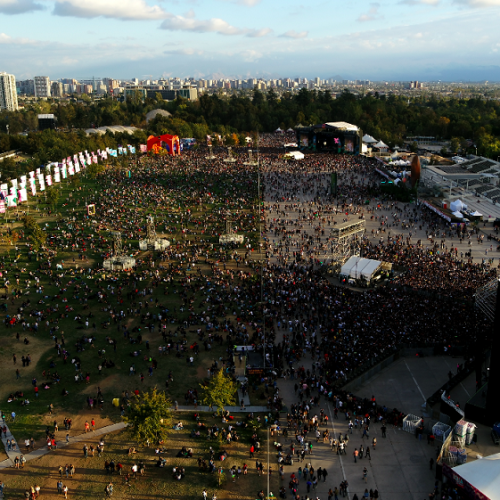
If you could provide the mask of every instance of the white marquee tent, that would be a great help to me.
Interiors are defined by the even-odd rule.
[[[294,158],[292,159],[299,160],[304,159],[305,155],[302,152],[298,151],[292,151],[287,153],[283,156],[286,158]]]
[[[371,136],[367,134],[365,134],[362,139],[363,142],[367,144],[370,144],[377,143],[377,140]]]
[[[451,472],[464,480],[490,500],[500,500],[500,452],[474,461],[463,464],[453,468]]]
[[[379,270],[382,265],[381,261],[352,256],[341,268],[340,274],[355,279],[365,279],[366,281],[370,281],[375,273]]]
[[[466,210],[467,209],[467,205],[465,204],[460,200],[456,200],[456,201],[450,203],[450,207],[451,211],[455,212],[456,211]]]

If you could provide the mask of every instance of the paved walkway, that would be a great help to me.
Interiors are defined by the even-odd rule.
[[[26,461],[34,460],[49,453],[57,453],[57,451],[50,450],[45,447],[39,448],[27,454],[23,454],[19,449],[18,445],[14,451],[7,451],[7,447],[6,443],[7,439],[14,439],[9,429],[5,437],[4,437],[2,432],[2,441],[5,447],[6,452],[9,458],[0,463],[0,469],[8,468],[13,466],[15,457],[23,455]],[[57,442],[57,449],[63,448],[69,445],[87,440],[88,440],[90,436],[94,437],[118,431],[124,429],[128,424],[121,422],[115,424],[109,425],[88,433],[84,433],[69,438],[69,441],[65,441]],[[4,421],[4,425],[8,426]]]

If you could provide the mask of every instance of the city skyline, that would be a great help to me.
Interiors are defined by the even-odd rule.
[[[214,0],[210,2],[166,0],[152,1],[138,0],[0,0],[0,45],[2,52],[2,71],[13,74],[20,80],[43,74],[55,79],[70,77],[80,79],[109,76],[121,79],[170,77],[174,76],[246,78],[314,77],[383,80],[429,80],[500,81],[498,22],[500,18],[500,0],[388,0],[384,2],[359,1],[354,4],[348,2],[315,0],[307,2],[272,0]]]

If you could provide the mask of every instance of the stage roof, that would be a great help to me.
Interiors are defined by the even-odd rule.
[[[327,123],[320,125],[318,125],[322,127],[323,125],[327,127],[345,131],[352,131],[356,132],[359,131],[359,127],[355,125],[350,124],[346,122],[327,122]]]
[[[300,130],[301,129],[313,130],[320,129],[331,129],[338,130],[344,132],[359,132],[360,130],[358,126],[349,123],[340,121],[341,122],[328,122],[320,124],[313,125],[308,127],[303,127],[299,126],[295,127]]]

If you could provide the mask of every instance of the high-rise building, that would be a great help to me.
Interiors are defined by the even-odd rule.
[[[34,95],[34,81],[30,79],[26,80],[16,80],[16,86],[18,95],[21,95],[30,96]]]
[[[63,97],[64,89],[62,82],[54,81],[51,84],[51,96],[56,97]]]
[[[51,97],[51,83],[49,77],[45,76],[35,76],[34,79],[35,93],[35,97],[40,98],[46,98]]]
[[[18,110],[18,102],[17,97],[15,76],[4,72],[0,72],[0,110],[14,111]]]

